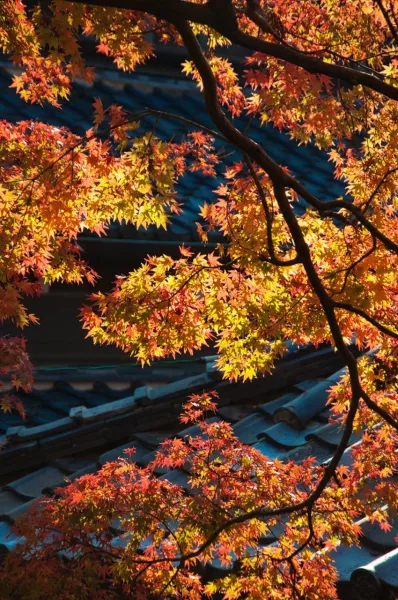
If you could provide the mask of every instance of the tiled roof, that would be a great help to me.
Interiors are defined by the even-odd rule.
[[[301,350],[298,355],[288,353],[278,368],[283,370],[285,379],[283,383],[275,375],[244,386],[220,381],[220,373],[214,368],[214,358],[204,357],[196,360],[167,362],[144,368],[137,365],[107,368],[53,369],[41,369],[36,373],[34,386],[31,394],[18,393],[26,411],[25,421],[16,413],[6,414],[0,412],[0,444],[5,442],[0,463],[0,476],[24,468],[32,468],[43,463],[51,450],[52,457],[75,455],[88,449],[101,447],[123,438],[127,441],[132,433],[176,422],[187,389],[191,390],[217,386],[222,396],[226,393],[230,399],[237,394],[241,400],[258,396],[265,392],[274,394],[276,386],[284,386],[299,380],[301,366],[313,360],[313,353]],[[317,352],[315,361],[324,375],[338,359],[327,348]],[[296,356],[294,360],[289,357]]]
[[[326,347],[316,352],[309,349],[292,352],[279,364],[272,375],[246,384],[224,382],[215,368],[214,357],[160,364],[144,369],[132,366],[92,369],[42,369],[36,374],[33,392],[22,397],[27,413],[25,422],[16,414],[0,414],[0,443],[4,443],[0,456],[0,553],[11,549],[18,541],[10,532],[15,519],[26,512],[33,501],[65,484],[65,478],[74,479],[85,473],[95,473],[103,464],[120,456],[125,448],[134,444],[136,461],[143,466],[150,462],[160,442],[169,435],[185,435],[178,423],[182,403],[191,392],[216,388],[220,397],[217,417],[232,422],[238,438],[271,458],[302,460],[311,454],[321,463],[330,459],[340,439],[341,431],[328,422],[329,415],[325,405],[328,388],[339,375],[339,357]],[[134,112],[146,107],[173,113],[212,126],[196,87],[189,82],[144,75],[125,76],[106,69],[98,69],[98,78],[93,86],[76,82],[71,99],[60,111],[49,106],[41,107],[26,104],[9,88],[11,71],[5,63],[0,69],[0,117],[13,121],[35,118],[82,133],[91,126],[93,98],[100,97],[106,106],[115,102]],[[398,550],[395,541],[397,526],[387,533],[364,519],[360,547],[339,547],[334,556],[345,598],[383,600],[398,591]],[[260,128],[253,122],[250,134],[280,163],[289,167],[303,184],[321,199],[339,196],[343,192],[342,185],[333,179],[333,168],[324,155],[312,147],[299,147],[285,135],[268,126]],[[108,237],[137,240],[196,241],[195,226],[199,205],[212,200],[219,181],[188,173],[177,187],[185,212],[174,219],[166,232],[152,228],[146,231],[122,224],[111,226]],[[157,134],[165,140],[183,133],[183,126],[166,118],[158,123]],[[187,474],[182,470],[159,469],[158,475],[179,483],[188,489]],[[221,565],[214,563],[208,567],[215,574],[222,573]],[[351,452],[348,448],[342,461],[350,464]],[[349,443],[361,443],[359,434],[354,434]],[[246,124],[242,119],[234,123],[242,129]],[[152,128],[153,122],[148,119],[142,125]]]
[[[195,434],[191,429],[181,431],[177,421],[182,403],[190,393],[207,389],[217,389],[220,399],[216,419],[224,419],[232,423],[235,433],[242,442],[252,445],[267,457],[300,461],[309,456],[315,456],[320,465],[330,459],[341,438],[341,430],[328,422],[329,414],[326,403],[328,389],[341,375],[338,356],[328,348],[315,351],[308,348],[289,353],[277,366],[272,375],[243,384],[222,381],[214,363],[214,357],[208,357],[172,366],[166,364],[142,371],[139,378],[134,367],[120,370],[96,370],[95,379],[91,370],[83,369],[66,373],[69,380],[58,383],[48,390],[36,389],[32,397],[38,416],[42,409],[46,423],[35,425],[30,423],[7,429],[5,433],[6,444],[1,456],[4,484],[0,491],[0,549],[4,554],[19,541],[10,532],[15,519],[26,512],[34,499],[53,492],[56,487],[66,485],[65,478],[74,479],[86,473],[95,473],[103,464],[123,455],[123,449],[132,445],[136,447],[135,461],[142,466],[150,463],[160,442],[168,436]],[[388,533],[365,519],[360,522],[363,531],[359,547],[338,547],[333,556],[339,571],[341,597],[361,600],[383,600],[398,589],[398,551],[396,542],[397,522]],[[180,484],[190,493],[187,474],[183,469],[159,469],[156,475]],[[38,375],[39,387],[51,384],[51,378],[62,376],[59,372],[40,371]],[[210,573],[220,575],[223,571],[221,565],[215,562],[208,566]],[[11,475],[8,466],[27,469],[22,476]],[[349,444],[361,444],[361,435],[354,433]],[[48,414],[48,407],[61,413],[59,420]],[[348,447],[342,462],[350,464],[351,451]],[[25,399],[28,413],[32,410],[28,395]],[[5,429],[8,420],[1,416],[0,421]],[[271,537],[263,543],[272,543],[276,539]],[[119,390],[114,389],[119,376]]]
[[[78,82],[74,84],[71,99],[59,110],[47,104],[43,107],[24,103],[9,86],[11,81],[11,68],[5,63],[0,69],[0,84],[2,91],[0,102],[0,117],[13,122],[29,119],[37,119],[59,126],[66,126],[80,135],[92,125],[93,99],[100,96],[105,106],[115,103],[133,112],[148,108],[164,111],[197,121],[206,126],[212,127],[212,123],[205,110],[202,98],[195,85],[191,81],[135,74],[130,75],[99,68],[97,80],[91,86]],[[273,158],[281,164],[290,168],[297,178],[322,200],[336,197],[345,192],[342,184],[333,178],[333,168],[326,156],[314,147],[300,147],[286,135],[271,126],[260,127],[257,120],[250,124],[250,134],[258,143],[262,144]],[[177,189],[185,210],[180,216],[172,218],[172,222],[166,231],[151,227],[146,231],[127,224],[113,224],[108,233],[108,237],[125,239],[191,241],[197,240],[195,221],[199,221],[198,210],[204,201],[210,202],[215,200],[214,190],[222,178],[208,178],[196,173],[189,173],[181,180]],[[161,119],[156,126],[156,134],[163,139],[176,139],[187,129],[183,123],[169,119]],[[153,129],[155,118],[147,118],[142,121],[142,127]],[[248,120],[235,118],[235,125],[242,130],[247,126]],[[209,238],[210,242],[218,239],[214,232]],[[297,207],[298,212],[302,211],[303,204]]]

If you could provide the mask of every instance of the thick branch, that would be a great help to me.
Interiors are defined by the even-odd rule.
[[[272,26],[264,13],[261,8],[258,0],[247,0],[247,13],[249,17],[264,33],[268,33],[274,36],[274,38],[281,42],[282,42],[282,38],[278,34]]]
[[[316,502],[332,477],[349,440],[362,391],[359,378],[356,360],[346,345],[334,311],[334,305],[317,273],[311,257],[309,248],[285,192],[285,178],[284,173],[255,142],[235,129],[220,108],[217,97],[217,87],[210,67],[195,36],[187,23],[182,22],[175,24],[203,81],[206,106],[215,124],[225,136],[254,161],[268,174],[273,184],[275,196],[282,214],[289,229],[296,248],[297,255],[303,265],[310,283],[318,297],[323,309],[337,348],[343,356],[349,371],[352,391],[352,397],[341,442],[316,489],[310,497],[308,504]],[[293,510],[298,510],[308,505],[303,506],[297,505]]]
[[[367,406],[373,411],[377,414],[397,431],[398,431],[398,422],[385,410],[372,400],[366,392],[362,390],[362,398]]]
[[[394,26],[394,25],[391,19],[388,11],[385,7],[382,0],[375,0],[377,5],[378,5],[388,26],[393,39],[394,39],[397,44],[398,42],[398,33]]]
[[[282,214],[287,224],[295,244],[298,256],[303,264],[310,282],[317,294],[327,317],[337,348],[343,352],[347,361],[351,366],[356,371],[356,363],[355,359],[346,346],[339,328],[337,320],[334,314],[333,302],[328,295],[313,265],[309,249],[305,241],[303,234],[285,193],[285,173],[264,151],[258,144],[237,130],[224,114],[218,103],[216,83],[210,67],[196,38],[187,23],[177,23],[177,28],[203,81],[206,107],[214,122],[226,138],[234,144],[254,161],[269,175],[274,187],[275,196]]]
[[[247,48],[287,62],[302,68],[312,74],[321,74],[326,75],[331,78],[339,79],[353,85],[361,85],[394,100],[398,100],[398,88],[387,83],[371,74],[358,70],[333,63],[327,63],[319,59],[314,58],[288,46],[265,41],[251,36],[239,31],[228,35],[227,32],[222,33],[234,43]]]
[[[143,0],[70,0],[75,4],[82,4],[90,6],[98,6],[110,8],[132,10],[146,12],[166,21],[171,22],[178,18],[209,26],[216,29],[216,16],[211,7],[211,3],[199,4],[183,0]]]
[[[200,5],[184,0],[133,0],[74,0],[74,3],[81,4],[142,11],[169,22],[175,24],[176,18],[208,26],[227,38],[232,42],[253,51],[259,52],[295,65],[313,74],[321,74],[344,81],[351,85],[362,85],[394,100],[398,100],[398,88],[387,83],[375,76],[365,72],[333,63],[328,63],[301,52],[286,45],[265,41],[242,32],[231,21],[220,16],[219,11],[213,10],[212,1]]]
[[[263,188],[255,170],[250,160],[246,157],[245,159],[254,182],[262,205],[266,221],[267,235],[267,246],[270,257],[269,262],[277,266],[291,266],[301,262],[298,256],[291,259],[285,259],[287,260],[280,259],[276,256],[273,238],[272,225],[272,219]]]
[[[360,308],[356,307],[349,303],[345,302],[334,301],[333,303],[336,308],[340,308],[349,312],[356,314],[364,319],[370,323],[380,331],[386,335],[393,338],[398,339],[398,333],[385,326],[378,321],[370,315]]]
[[[345,200],[338,200],[327,202],[320,200],[309,191],[293,177],[284,174],[285,185],[297,192],[303,199],[321,214],[334,209],[344,209],[353,214],[357,220],[359,222],[367,229],[372,236],[382,242],[385,247],[391,251],[398,254],[398,244],[394,242],[384,234],[367,219],[359,207]],[[333,216],[339,217],[339,215],[337,214]]]

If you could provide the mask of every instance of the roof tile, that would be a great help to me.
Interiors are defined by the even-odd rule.
[[[398,548],[396,548],[388,553],[369,561],[363,561],[357,565],[351,576],[351,580],[357,590],[366,588],[381,592],[383,590],[382,586],[382,582],[398,591]],[[378,597],[382,600],[381,596]],[[376,598],[375,594],[373,597]]]
[[[146,452],[143,456],[139,456],[136,461],[139,466],[143,467],[147,467],[155,458],[159,449],[157,448],[149,452],[146,448]],[[163,475],[169,472],[169,468],[157,466],[154,470],[154,473],[158,476]]]
[[[169,481],[169,482],[180,486],[189,491],[191,490],[190,486],[188,482],[188,474],[183,471],[179,469],[174,469],[159,477],[159,479]]]
[[[47,466],[41,469],[23,477],[5,486],[5,490],[11,490],[21,495],[21,496],[29,499],[37,497],[42,493],[43,488],[50,486],[54,483],[63,479],[64,477],[64,473],[55,467]]]
[[[149,432],[146,431],[142,432],[138,432],[134,434],[134,440],[138,440],[141,444],[151,450],[157,448],[161,442],[162,442],[166,439],[167,435],[166,433],[158,433],[151,431]]]
[[[265,438],[272,442],[275,442],[288,448],[294,448],[306,444],[308,435],[310,433],[315,432],[321,427],[318,422],[308,423],[308,424],[305,430],[298,430],[285,423],[281,422],[266,429],[265,431],[258,434],[257,438]]]
[[[362,531],[362,537],[366,544],[370,546],[383,551],[396,549],[397,545],[396,539],[398,535],[398,523],[397,519],[393,519],[390,521],[391,529],[388,531],[383,530],[378,522],[370,522],[369,519],[363,519],[360,523]],[[397,568],[398,566],[398,560],[397,562]]]
[[[22,541],[22,538],[17,536],[12,532],[11,525],[6,522],[0,522],[0,556],[12,550],[16,545]]]
[[[189,389],[189,393],[194,393],[195,391],[202,390],[209,387],[213,382],[212,378],[205,373],[195,376],[182,379],[158,388],[152,389],[149,391],[147,403],[154,404],[158,399],[169,399],[185,394]],[[143,400],[139,399],[139,403],[142,404]]]
[[[91,462],[90,460],[83,458],[67,457],[65,458],[60,458],[55,460],[52,464],[57,468],[69,475],[81,470],[87,467]]]
[[[288,452],[287,448],[275,443],[268,440],[261,440],[254,444],[253,448],[260,452],[264,457],[271,459],[278,459],[282,460],[286,458]]]
[[[46,435],[53,435],[72,428],[74,426],[74,422],[69,416],[55,421],[34,427],[28,427],[21,426],[7,430],[6,435],[7,440],[11,443],[27,441],[40,438]]]
[[[351,546],[349,547],[341,545],[336,549],[332,551],[330,555],[334,562],[336,568],[338,572],[339,580],[343,582],[348,582],[354,570],[373,561],[375,557],[380,555],[380,552],[370,549],[365,546]]]
[[[258,434],[264,432],[267,426],[272,427],[272,421],[266,419],[264,415],[257,413],[255,413],[243,419],[233,426],[234,433],[239,439],[241,443],[248,444],[253,444],[258,442]]]
[[[22,504],[15,508],[7,512],[4,516],[4,520],[12,524],[18,519],[25,515],[39,499],[35,497],[31,500]]]
[[[284,421],[290,424],[297,429],[304,429],[306,425],[311,419],[325,408],[328,397],[328,392],[333,384],[332,380],[327,379],[317,384],[302,394],[297,398],[285,406],[278,409],[274,415],[274,421],[279,422]]]
[[[16,509],[25,503],[26,499],[23,498],[17,494],[12,490],[5,490],[0,492],[0,518],[7,513]]]
[[[328,423],[328,424],[316,429],[316,430],[307,434],[306,436],[306,440],[315,439],[332,446],[337,447],[341,440],[343,433],[343,429],[340,424],[336,423]],[[353,433],[350,437],[349,445],[358,442],[361,438],[362,432],[357,431]]]
[[[197,425],[193,425],[177,433],[178,437],[184,438],[187,436],[195,437],[200,436],[198,437],[203,437],[203,433],[201,428]],[[207,419],[206,418],[206,423],[209,424],[215,423],[220,421],[220,417],[214,416]]]
[[[308,379],[298,383],[294,386],[297,389],[301,392],[304,392],[310,389],[323,380],[319,379]]]
[[[146,455],[148,451],[147,447],[142,444],[137,440],[133,440],[128,443],[106,452],[100,455],[99,459],[99,463],[102,465],[108,462],[116,461],[119,457],[122,458],[126,458],[127,456],[124,452],[125,449],[133,448],[136,450],[132,456],[133,460],[138,463],[139,459]]]
[[[143,396],[149,402],[145,408],[138,408],[128,413],[115,414],[111,409],[108,417],[85,424],[76,420],[72,429],[40,439],[40,446],[45,454],[54,456],[59,449],[64,455],[90,448],[90,462],[84,462],[85,468],[75,472],[71,471],[82,464],[78,459],[55,460],[50,467],[45,467],[6,486],[0,494],[0,507],[3,512],[0,534],[0,552],[6,551],[8,542],[4,544],[5,534],[10,533],[9,525],[17,515],[25,512],[31,503],[23,501],[42,493],[54,493],[54,487],[66,485],[64,473],[70,473],[70,481],[88,473],[95,473],[101,465],[122,455],[123,449],[130,446],[137,446],[136,463],[143,467],[153,459],[161,442],[166,437],[165,423],[174,423],[184,398],[193,390],[203,389],[203,382],[208,383],[207,375],[186,378],[157,388],[146,386],[127,399]],[[341,376],[341,371],[322,382],[310,385],[315,377],[311,372],[312,381],[308,382],[308,370],[317,371],[314,366],[317,354],[310,356],[303,355],[300,360],[290,359],[285,363],[296,373],[288,388],[281,369],[277,379],[287,393],[256,408],[256,404],[264,394],[264,388],[274,394],[278,391],[271,386],[262,387],[263,380],[243,388],[237,384],[217,383],[216,388],[223,391],[222,399],[225,405],[211,421],[223,416],[235,423],[233,429],[242,442],[251,444],[266,457],[273,459],[301,461],[313,455],[321,465],[329,460],[342,435],[336,424],[324,424],[330,415],[329,409],[325,409],[326,390]],[[397,555],[395,538],[397,524],[393,521],[393,529],[387,533],[365,519],[361,522],[363,533],[360,539],[360,547],[340,547],[332,553],[342,582],[353,582],[353,590],[361,600],[384,600],[385,586],[395,588],[397,584],[396,571]],[[162,478],[180,485],[190,493],[195,493],[184,467],[168,471],[161,468],[154,471]],[[293,406],[294,414],[301,416],[300,427],[294,427],[289,420],[280,420],[276,425],[271,417]],[[114,441],[120,443],[128,438],[132,440],[101,454],[98,459],[93,458],[92,448]],[[345,451],[341,464],[352,464],[352,446]],[[282,527],[277,527],[273,533],[263,539],[264,543],[274,542]],[[196,434],[196,429],[189,428],[179,432],[179,435]],[[361,434],[356,433],[350,441],[359,445]],[[138,428],[149,428],[146,432],[132,435]],[[307,377],[303,384],[297,383],[300,374]],[[391,551],[380,560],[375,560],[382,552]],[[103,403],[120,407],[120,395],[115,403]],[[10,443],[6,450],[18,451],[18,444],[14,448]],[[211,568],[215,572],[222,573],[215,563]],[[174,425],[167,435],[176,435]],[[14,432],[14,438],[18,443],[19,430]],[[154,426],[162,429],[159,433],[153,431]],[[83,407],[81,411],[86,413],[92,409]],[[30,459],[25,448],[25,460]],[[17,542],[11,539],[10,547]],[[323,354],[326,364],[328,354]]]
[[[235,423],[243,419],[248,416],[252,412],[251,407],[243,405],[228,405],[223,407],[217,408],[217,414],[220,418],[229,422]]]
[[[211,120],[204,107],[203,99],[197,89],[189,87],[189,91],[171,90],[172,86],[164,77],[158,80],[151,76],[151,85],[137,73],[129,75],[124,74],[117,79],[111,78],[117,74],[106,69],[97,68],[98,77],[93,87],[76,82],[73,86],[70,102],[64,103],[61,110],[24,103],[13,90],[8,89],[11,77],[7,69],[1,68],[0,76],[4,82],[2,86],[3,94],[2,101],[4,113],[12,122],[29,118],[37,118],[55,125],[66,125],[74,132],[82,134],[86,128],[91,127],[93,97],[100,97],[106,107],[112,104],[119,104],[134,112],[147,107],[198,120],[205,125],[212,126]],[[333,179],[333,166],[328,161],[326,154],[311,146],[298,148],[297,143],[268,124],[262,127],[254,121],[251,125],[251,135],[261,144],[266,136],[271,141],[270,152],[274,159],[293,170],[303,183],[314,193],[319,193],[321,198],[329,199],[341,195],[344,188],[343,184]],[[184,214],[173,217],[167,232],[151,229],[146,232],[130,226],[128,233],[125,226],[120,226],[121,235],[136,238],[176,239],[180,241],[185,237],[191,240],[197,240],[196,228],[192,217]],[[183,185],[178,186],[183,201],[191,207],[193,213],[197,216],[199,205],[204,201],[214,201],[216,196],[213,191],[218,185],[218,179],[200,177],[200,190],[195,176],[189,175],[182,180]],[[157,123],[156,134],[165,139],[180,136],[186,127],[169,119],[162,119]],[[154,117],[141,120],[143,127],[152,129],[155,121]],[[318,167],[315,175],[312,166],[315,160]],[[240,118],[239,122],[243,127],[247,121]],[[165,89],[169,85],[169,92]]]
[[[92,408],[88,408],[84,406],[80,406],[71,408],[69,415],[72,419],[78,420],[84,423],[89,423],[93,421],[102,420],[112,416],[114,416],[132,411],[137,407],[137,401],[134,395],[129,397],[125,398],[97,406]]]
[[[296,399],[300,395],[296,392],[291,392],[281,396],[276,399],[266,403],[262,404],[257,409],[271,418],[279,408],[283,407],[291,402]]]

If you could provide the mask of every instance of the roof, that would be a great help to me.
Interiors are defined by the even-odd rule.
[[[83,474],[97,472],[102,465],[122,455],[125,448],[133,445],[136,449],[135,461],[142,466],[150,462],[160,442],[169,436],[184,436],[193,429],[181,431],[178,419],[182,404],[189,394],[207,389],[217,389],[219,396],[217,418],[231,422],[238,438],[271,458],[302,460],[313,455],[320,464],[330,459],[340,440],[341,432],[334,424],[328,422],[329,414],[326,404],[329,388],[342,374],[339,356],[329,348],[314,350],[309,347],[291,350],[270,375],[245,384],[223,381],[215,366],[215,357],[204,357],[191,361],[164,363],[139,371],[134,367],[103,369],[42,370],[38,372],[33,393],[24,397],[28,415],[27,422],[10,426],[8,415],[0,415],[0,424],[6,444],[2,453],[0,465],[3,483],[0,493],[0,552],[5,553],[18,543],[18,539],[10,532],[15,519],[26,512],[36,498],[53,494],[55,488],[66,485],[66,478],[73,480]],[[342,598],[382,600],[398,588],[398,546],[395,540],[398,531],[396,522],[389,532],[382,531],[378,525],[363,519],[360,547],[338,547],[333,556],[338,570]],[[189,494],[188,475],[183,469],[160,469],[157,474],[183,486]],[[208,566],[210,575],[222,575],[223,567],[216,561]],[[350,464],[352,449],[348,447],[341,462]],[[350,445],[361,443],[361,435],[355,432],[350,439]],[[272,543],[276,539],[271,537],[263,543]],[[26,470],[22,473],[15,472],[22,468]]]
[[[21,394],[27,413],[25,422],[17,414],[0,414],[0,444],[4,443],[0,459],[0,554],[9,551],[18,541],[10,532],[15,519],[26,512],[33,501],[74,479],[85,473],[95,473],[104,464],[119,457],[127,446],[135,445],[137,462],[143,466],[150,461],[160,442],[168,436],[185,435],[178,420],[182,404],[190,393],[215,388],[219,395],[217,416],[234,424],[235,433],[242,442],[252,445],[267,456],[300,461],[311,454],[322,464],[330,458],[340,439],[340,431],[328,421],[329,414],[325,406],[328,388],[339,375],[339,356],[328,348],[317,349],[305,348],[292,350],[277,366],[272,375],[243,384],[224,382],[215,367],[215,357],[204,357],[193,360],[158,363],[143,369],[134,365],[95,368],[38,369],[32,394]],[[100,97],[105,105],[119,104],[134,112],[146,107],[173,113],[212,126],[196,86],[189,81],[150,75],[127,75],[105,68],[97,69],[98,76],[92,86],[79,81],[74,84],[71,99],[61,110],[25,104],[10,88],[12,69],[5,63],[0,69],[2,92],[0,100],[0,117],[13,122],[28,119],[37,119],[81,133],[91,126],[93,98]],[[391,590],[398,590],[398,548],[395,542],[396,524],[390,532],[383,532],[377,525],[364,521],[360,547],[340,547],[334,554],[343,592],[349,598],[383,600]],[[299,147],[285,135],[269,126],[260,127],[253,121],[250,132],[254,139],[264,146],[275,160],[291,169],[300,181],[321,199],[343,194],[342,184],[333,178],[333,169],[326,156],[313,147]],[[167,231],[150,228],[145,231],[126,224],[115,223],[108,232],[108,240],[139,242],[156,241],[168,242],[197,241],[194,225],[200,205],[215,198],[213,191],[220,181],[189,173],[177,187],[185,208],[181,216],[174,217]],[[182,126],[171,120],[161,120],[156,128],[160,138],[169,139],[182,133]],[[158,474],[187,488],[187,474],[180,469]],[[221,565],[216,563],[207,566],[212,573],[222,574]],[[248,123],[239,118],[234,124],[242,129]],[[360,443],[360,435],[354,434],[349,443]],[[350,462],[350,448],[342,460]],[[154,124],[148,119],[143,125],[149,128]]]
[[[28,119],[36,119],[58,126],[66,126],[79,135],[92,126],[94,97],[101,98],[105,107],[115,103],[134,113],[148,107],[197,121],[212,129],[213,124],[205,109],[202,96],[193,82],[183,79],[136,74],[127,74],[104,68],[97,68],[97,77],[92,86],[79,80],[74,83],[70,100],[64,103],[61,110],[47,104],[43,107],[26,103],[9,87],[14,71],[10,64],[4,63],[0,69],[0,82],[2,93],[0,100],[0,118],[15,122]],[[297,178],[321,199],[335,198],[344,193],[344,185],[333,178],[333,168],[326,155],[311,145],[301,147],[287,135],[269,125],[260,127],[258,120],[252,120],[249,131],[252,138],[262,145],[277,162],[290,168]],[[177,191],[184,210],[181,215],[173,217],[167,230],[157,229],[153,226],[146,230],[127,224],[115,223],[109,230],[107,238],[149,241],[200,241],[195,231],[199,208],[205,201],[210,202],[216,199],[214,192],[221,180],[221,175],[215,178],[205,177],[197,173],[187,173],[178,184]],[[186,131],[186,125],[174,120],[165,118],[158,121],[155,133],[162,139],[174,139]],[[250,123],[247,118],[234,119],[234,125],[243,130]],[[146,118],[140,124],[145,128],[152,129],[156,118]],[[217,233],[209,232],[209,242],[218,240]],[[305,203],[297,207],[298,212],[302,212]]]

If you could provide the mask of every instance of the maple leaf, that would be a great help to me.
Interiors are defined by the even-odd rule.
[[[312,458],[299,463],[271,460],[239,441],[228,423],[206,421],[217,409],[211,392],[193,395],[185,404],[180,422],[196,425],[200,434],[165,442],[147,468],[139,468],[131,454],[60,490],[18,524],[22,541],[0,566],[0,586],[5,597],[48,598],[110,597],[117,590],[127,597],[222,597],[335,599],[337,576],[330,557],[334,547],[358,543],[360,513],[389,531],[385,505],[392,515],[398,506],[398,494],[390,479],[396,468],[398,296],[398,199],[396,85],[398,70],[393,22],[369,0],[338,1],[284,0],[256,4],[230,0],[235,20],[230,33],[228,14],[220,13],[207,22],[205,2],[198,2],[185,25],[176,20],[172,5],[162,4],[162,17],[132,0],[128,11],[108,6],[83,6],[81,0],[28,8],[19,0],[0,2],[0,48],[13,62],[12,90],[25,102],[59,106],[69,100],[72,83],[78,76],[91,83],[95,77],[80,49],[81,38],[96,38],[97,50],[114,61],[115,69],[131,71],[151,58],[159,46],[148,42],[149,33],[160,43],[186,45],[191,58],[181,68],[204,92],[209,121],[180,118],[181,131],[171,139],[159,139],[156,126],[148,132],[145,120],[173,118],[147,108],[143,122],[119,105],[104,106],[98,97],[93,102],[93,125],[83,135],[32,120],[15,123],[0,120],[0,319],[22,328],[37,320],[26,308],[26,298],[41,295],[45,284],[96,282],[97,275],[82,257],[77,238],[88,231],[106,236],[110,223],[118,220],[145,229],[152,225],[166,229],[171,217],[185,211],[176,193],[186,172],[215,187],[216,198],[200,208],[199,238],[206,243],[211,230],[223,241],[210,251],[181,246],[179,257],[154,256],[114,282],[113,290],[93,294],[81,312],[82,325],[94,343],[116,345],[142,364],[181,353],[195,353],[211,343],[218,355],[215,365],[227,380],[248,380],[270,372],[286,350],[286,339],[297,345],[333,346],[350,370],[331,387],[327,404],[343,431],[362,432],[361,441],[351,448],[351,465],[323,471]],[[29,391],[34,374],[23,340],[0,337],[0,365],[3,411],[24,410],[14,390]],[[298,160],[288,161],[276,146],[271,127],[277,128],[287,155],[296,143],[295,157],[309,144],[321,149],[331,161],[330,182],[318,154],[311,154],[311,178],[323,181],[324,196],[306,188]],[[163,466],[185,470],[192,495],[155,474]],[[213,583],[200,576],[212,560],[240,567]],[[252,49],[249,58],[231,61],[223,50],[234,39]],[[283,518],[245,518],[259,507],[274,507]],[[281,528],[280,543],[265,547],[259,543],[277,523]],[[113,547],[109,524],[122,523],[125,544]],[[354,358],[350,347],[353,339],[360,351],[377,348],[376,356]],[[60,567],[60,550],[68,555],[68,570]],[[251,117],[246,123],[234,120],[245,113]]]
[[[380,524],[380,528],[385,532],[387,533],[388,532],[392,529],[392,524],[386,521],[382,521]]]
[[[94,101],[93,105],[94,109],[94,123],[96,128],[98,128],[104,120],[105,116],[105,113],[102,101],[101,99],[97,97]]]
[[[209,253],[207,257],[208,259],[209,265],[212,267],[216,267],[220,265],[220,263],[219,258],[215,256],[213,252],[211,253]]]
[[[192,256],[193,256],[193,252],[191,252],[189,247],[181,246],[179,246],[179,250],[182,256],[188,258]]]

